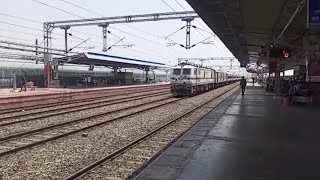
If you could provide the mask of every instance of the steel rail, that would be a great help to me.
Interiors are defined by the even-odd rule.
[[[34,120],[42,119],[44,118],[56,116],[80,111],[85,110],[96,108],[113,105],[142,99],[146,98],[159,96],[167,94],[169,94],[169,92],[158,92],[160,93],[156,93],[152,94],[152,93],[144,95],[138,95],[131,97],[126,97],[117,99],[111,101],[116,101],[114,102],[110,102],[108,103],[109,100],[91,103],[86,104],[82,104],[69,107],[63,107],[56,109],[51,109],[43,111],[37,112],[32,112],[25,114],[20,114],[6,117],[0,118],[0,127],[19,123],[24,122],[28,122]],[[21,120],[4,123],[1,124],[2,121],[6,121],[17,118],[28,116],[43,114],[44,113],[46,113],[45,115],[37,117],[33,117]],[[59,112],[52,114],[53,113],[51,112],[59,111],[64,110],[66,111]],[[66,110],[64,109],[70,109],[72,110]],[[78,108],[76,109],[71,109],[72,108]],[[50,114],[46,114],[48,113],[52,113]]]
[[[143,104],[136,105],[133,107],[128,107],[107,112],[101,113],[91,116],[77,119],[77,120],[70,121],[53,125],[38,129],[26,132],[16,134],[0,138],[0,142],[6,142],[9,140],[20,137],[24,137],[28,135],[34,135],[35,133],[43,131],[54,128],[55,129],[60,126],[64,126],[69,124],[83,121],[107,115],[111,113],[114,113],[133,108],[139,107],[150,104],[159,102],[160,101],[164,101],[169,99],[173,99],[172,101],[161,104],[141,110],[140,110],[136,112],[114,118],[104,121],[91,125],[68,132],[42,140],[34,142],[31,143],[23,146],[11,149],[7,151],[0,152],[0,157],[20,151],[28,148],[48,142],[73,134],[89,129],[109,123],[115,121],[128,117],[148,111],[157,108],[176,102],[181,100],[185,98],[176,99],[178,98],[167,97],[169,98],[167,98],[158,100],[146,103],[141,103]]]
[[[99,166],[109,160],[121,154],[130,148],[142,141],[146,139],[155,134],[164,128],[185,117],[202,107],[210,103],[216,99],[231,91],[232,90],[238,86],[234,86],[234,87],[227,91],[209,100],[194,108],[174,119],[159,127],[154,130],[143,136],[138,138],[130,143],[121,148],[106,156],[98,160],[84,168],[78,171],[63,180],[73,180],[83,176],[91,170]]]

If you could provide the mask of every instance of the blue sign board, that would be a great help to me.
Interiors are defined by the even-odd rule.
[[[307,27],[310,28],[316,28],[314,27],[320,28],[320,0],[308,0],[307,9],[308,9],[307,20]]]

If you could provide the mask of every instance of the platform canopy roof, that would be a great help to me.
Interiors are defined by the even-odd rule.
[[[239,61],[245,63],[255,63],[261,61],[267,62],[267,58],[260,54],[268,54],[269,48],[272,43],[276,42],[281,45],[290,47],[292,57],[294,57],[287,62],[294,62],[294,59],[302,56],[305,51],[303,40],[303,37],[318,34],[319,36],[320,29],[306,29],[307,11],[307,0],[223,0],[187,0],[188,2],[204,21],[216,34],[224,43]],[[303,6],[293,18],[293,16],[297,8],[301,2],[304,2]],[[279,41],[277,40],[287,25],[287,27]],[[315,41],[319,41],[319,39],[311,38]],[[291,23],[288,23],[292,17]]]
[[[90,65],[92,64],[96,66],[103,66],[113,68],[113,67],[122,68],[131,68],[144,69],[148,68],[151,69],[168,68],[168,66],[163,63],[155,62],[147,60],[136,59],[127,57],[116,56],[108,54],[104,52],[91,52],[87,51],[89,52],[84,52],[80,54],[69,57],[62,58],[58,59],[59,63],[79,64],[84,65]]]

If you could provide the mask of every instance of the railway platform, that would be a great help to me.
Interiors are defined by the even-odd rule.
[[[123,92],[125,91],[129,93],[132,89],[136,89],[140,88],[140,89],[156,87],[164,86],[170,84],[167,82],[161,82],[163,83],[145,84],[125,86],[113,86],[109,87],[89,88],[76,89],[58,88],[49,88],[51,89],[43,88],[36,88],[36,91],[19,92],[18,88],[15,92],[11,89],[6,88],[0,89],[0,110],[3,109],[20,107],[28,105],[37,105],[51,103],[83,99],[84,98],[90,98],[97,97],[101,96],[106,93],[113,93],[122,91]]]
[[[246,93],[243,97],[237,92],[232,95],[212,111],[195,126],[164,152],[135,177],[135,180],[211,180],[215,179],[220,180],[230,180],[235,179],[240,180],[250,180],[267,179],[278,180],[289,179],[293,180],[298,179],[320,179],[320,173],[318,168],[320,148],[320,144],[319,140],[320,136],[320,112],[318,107],[314,107],[302,105],[293,105],[288,107],[284,107],[279,99],[265,93],[264,89],[260,87],[252,87],[248,86]]]

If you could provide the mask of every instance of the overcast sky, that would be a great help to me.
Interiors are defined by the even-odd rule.
[[[123,44],[133,44],[134,46],[130,48],[113,47],[108,53],[115,55],[130,57],[172,64],[176,64],[178,58],[183,57],[205,58],[206,57],[228,57],[233,56],[220,40],[216,37],[209,39],[216,45],[208,44],[200,44],[189,50],[184,49],[179,46],[173,46],[167,47],[168,40],[163,37],[176,31],[186,24],[180,20],[170,20],[167,21],[132,23],[128,24],[131,27],[121,24],[112,24],[109,29],[113,34],[124,39]],[[61,0],[36,0],[55,7],[60,8],[74,14],[72,15],[44,5],[31,0],[1,0],[0,13],[0,40],[6,40],[33,44],[37,37],[40,43],[43,39],[42,26],[42,22],[49,21],[79,19],[79,16],[88,18],[99,17],[98,15],[73,6]],[[162,0],[64,0],[82,7],[104,16],[112,16],[142,14],[161,12],[173,12]],[[94,48],[97,50],[102,50],[102,29],[96,26],[71,28],[70,32],[75,36],[84,39],[91,38],[89,42],[81,46],[83,48]],[[205,37],[210,37],[213,33],[201,19],[191,22],[198,27],[209,32],[201,31],[202,35],[198,33],[195,29],[191,28],[191,44],[194,44],[205,39]],[[164,0],[176,11],[193,10],[185,0]],[[64,45],[63,36],[53,35],[53,47],[63,49]],[[185,29],[170,37],[175,41],[185,45]],[[77,45],[81,40],[71,37],[69,40],[69,48]],[[117,41],[117,37],[108,34],[108,44],[111,45]],[[217,61],[213,64],[220,65],[229,65],[230,62]],[[10,15],[35,21],[33,22],[17,19],[5,15]],[[31,28],[37,29],[39,31],[11,25],[5,23],[15,24]],[[63,34],[63,30],[57,29],[55,33]],[[121,32],[111,28],[116,28],[122,30]],[[235,60],[234,65],[239,65]],[[86,49],[77,49],[79,51]],[[126,32],[133,34],[131,35],[124,32]],[[136,30],[137,28],[143,31]],[[183,8],[178,4],[179,2]],[[138,36],[143,38],[134,37]]]

